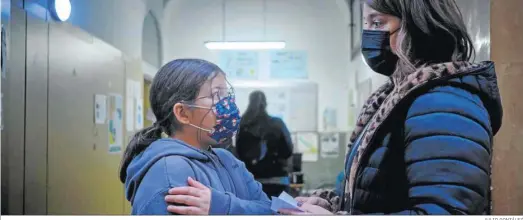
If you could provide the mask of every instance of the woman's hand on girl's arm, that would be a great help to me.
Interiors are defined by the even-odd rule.
[[[211,196],[211,190],[207,187],[199,182],[189,177],[188,180],[188,186],[178,187],[173,188],[169,190],[169,194],[165,198],[165,202],[172,204],[181,204],[179,205],[170,205],[166,208],[169,212],[178,214],[187,215],[208,215],[210,210]]]
[[[325,209],[329,209],[331,207],[331,203],[328,201],[322,198],[313,196],[314,197],[296,197],[295,200],[300,203],[303,204],[307,204],[319,206]]]

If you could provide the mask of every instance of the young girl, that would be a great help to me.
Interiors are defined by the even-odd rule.
[[[363,7],[364,29],[362,39],[362,53],[368,66],[377,73],[390,77],[390,81],[374,92],[363,107],[351,139],[351,148],[346,160],[344,193],[336,197],[331,193],[319,193],[322,198],[300,198],[304,213],[282,210],[288,214],[330,214],[337,211],[341,214],[390,214],[403,215],[484,214],[490,211],[490,180],[493,137],[501,126],[502,110],[493,62],[470,63],[474,49],[458,8],[454,0],[365,0]]]
[[[132,215],[153,215],[174,213],[179,214],[197,215],[216,214],[220,215],[231,214],[271,214],[270,201],[262,189],[260,183],[256,182],[243,164],[227,151],[210,147],[230,140],[236,132],[240,121],[240,117],[233,93],[229,87],[224,74],[217,66],[207,61],[194,59],[180,59],[169,62],[158,71],[151,86],[150,97],[151,108],[157,120],[153,126],[146,128],[134,135],[124,153],[120,171],[120,180],[125,183],[126,196],[132,205]],[[166,202],[165,197],[171,188],[169,200],[171,203]],[[160,138],[164,132],[169,138]]]

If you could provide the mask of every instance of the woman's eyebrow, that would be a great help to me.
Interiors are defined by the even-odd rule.
[[[376,12],[372,12],[368,15],[368,19],[372,19],[376,17],[381,15],[381,14]]]

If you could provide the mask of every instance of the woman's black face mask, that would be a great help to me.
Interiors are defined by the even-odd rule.
[[[363,30],[362,37],[362,53],[365,60],[368,66],[374,71],[383,75],[387,76],[391,76],[395,69],[398,58],[392,51],[390,44],[390,35],[394,34],[397,30],[391,33],[389,31],[369,30]]]

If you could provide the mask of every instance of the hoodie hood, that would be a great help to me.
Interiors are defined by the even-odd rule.
[[[501,120],[503,116],[503,110],[501,104],[501,98],[499,93],[498,82],[494,66],[494,62],[490,61],[486,61],[478,63],[461,62],[459,63],[446,63],[434,65],[422,68],[417,73],[409,77],[408,81],[403,83],[401,90],[404,89],[412,90],[411,85],[420,84],[429,88],[432,81],[434,85],[445,84],[465,89],[479,96],[489,114],[493,134],[497,133],[501,126]]]
[[[127,200],[132,202],[135,194],[142,180],[149,169],[159,160],[165,157],[176,155],[185,157],[189,159],[198,160],[204,162],[210,161],[208,154],[201,150],[193,147],[180,140],[165,138],[154,142],[143,152],[134,158],[126,170],[127,174],[125,185],[126,196]]]
[[[482,101],[490,116],[492,130],[494,135],[498,132],[501,126],[503,113],[501,100],[494,63],[490,61],[486,61],[477,64],[476,66],[469,69],[464,69],[462,74],[458,74],[456,78],[452,78],[449,80],[449,84],[463,87],[476,94],[478,94]]]
[[[436,85],[447,84],[468,90],[473,93],[478,95],[481,99],[490,116],[492,130],[494,135],[501,128],[502,108],[500,95],[497,80],[494,63],[490,61],[478,62],[480,63],[460,62],[451,62],[432,65],[421,68],[415,73],[400,81],[399,77],[391,79],[397,84],[397,94],[404,97],[418,88],[430,88]]]

